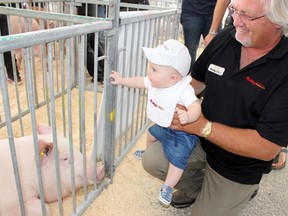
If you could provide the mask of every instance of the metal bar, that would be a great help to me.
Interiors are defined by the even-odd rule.
[[[1,0],[2,3],[31,3],[31,0]],[[64,2],[67,0],[49,0],[49,2]],[[40,3],[44,1],[42,0],[33,0],[34,3],[38,2]]]
[[[57,185],[58,203],[59,215],[63,215],[62,195],[61,192],[60,174],[59,165],[58,146],[57,136],[56,127],[56,118],[55,105],[54,86],[54,77],[52,61],[53,60],[52,53],[52,43],[48,43],[48,58],[49,78],[50,97],[51,109],[51,121],[52,125],[53,143],[54,147],[53,148],[55,164],[56,181]]]
[[[83,175],[87,177],[86,166],[86,151],[85,132],[85,95],[84,93],[85,87],[84,60],[84,45],[85,37],[81,35],[80,42],[80,47],[79,58],[80,64],[79,83],[79,123],[80,129],[79,133],[80,137],[80,150],[83,155]],[[84,178],[84,200],[88,199],[87,198],[87,178]]]
[[[98,60],[99,33],[98,33],[94,35],[94,74],[93,93],[93,99],[94,97],[93,104],[94,107],[93,112],[93,146],[91,155],[95,155],[90,158],[93,160],[94,164],[94,171],[93,175],[94,181],[94,190],[95,190],[97,186],[96,182],[97,174],[97,156],[98,148],[97,143],[98,145],[97,138],[98,140],[98,135],[97,130],[98,132],[97,116],[98,112],[97,108],[98,102],[98,64],[99,58]]]
[[[69,152],[71,164],[71,183],[72,189],[71,187],[72,197],[73,213],[76,213],[76,209],[77,205],[76,200],[75,177],[74,179],[75,173],[74,159],[73,152],[73,145],[72,141],[73,139],[72,134],[73,136],[72,125],[72,103],[71,88],[72,84],[71,79],[71,70],[69,66],[71,63],[71,56],[72,58],[71,51],[72,39],[67,39],[66,42],[66,62],[67,68],[66,66],[67,82],[67,97],[68,117],[68,127],[69,147]]]
[[[50,20],[59,21],[78,24],[98,21],[105,20],[102,18],[92,17],[80,16],[73,14],[65,14],[50,12],[40,11],[27,9],[23,10],[23,9],[0,6],[0,12],[1,14],[12,15],[34,18],[45,20]]]
[[[111,118],[111,114],[115,113],[115,101],[114,101],[116,94],[116,89],[112,88],[111,84],[107,82],[107,88],[104,84],[104,91],[103,98],[110,98],[110,100],[106,99],[104,107],[104,120],[105,118],[104,133],[107,134],[112,134],[104,137],[105,148],[104,152],[105,168],[106,176],[112,178],[114,170],[115,138],[115,119]],[[109,16],[113,19],[112,23],[112,27],[110,31],[108,31],[107,38],[107,59],[110,64],[105,65],[106,67],[105,71],[110,71],[117,68],[117,53],[115,50],[118,44],[118,36],[116,33],[115,29],[118,29],[119,23],[119,6],[120,0],[116,0],[116,5],[111,5],[109,11]],[[108,80],[109,74],[104,73],[104,80]]]
[[[36,125],[36,118],[35,111],[36,113],[35,107],[33,101],[33,90],[32,85],[33,87],[31,68],[30,62],[31,58],[30,53],[27,49],[26,64],[26,74],[27,86],[28,92],[27,92],[30,105],[31,118],[33,137],[34,144],[34,148],[36,159],[36,163],[37,175],[38,183],[41,205],[43,216],[47,215],[46,214],[46,211],[44,198],[44,194],[42,176],[41,168],[40,163],[41,165],[40,160],[38,144],[38,139]]]
[[[120,25],[123,25],[128,24],[134,22],[139,22],[145,20],[149,20],[154,19],[159,17],[168,16],[176,13],[178,11],[174,9],[170,9],[172,10],[156,11],[142,11],[137,15],[131,16],[133,15],[127,16],[124,15],[126,14],[122,14],[122,16],[120,16],[121,20],[120,21]]]
[[[53,29],[41,30],[33,32],[28,32],[15,35],[11,35],[5,36],[0,37],[0,53],[1,53],[16,49],[36,45],[36,44],[52,42],[53,41],[63,39],[74,37],[80,35],[101,31],[111,28],[111,22],[105,21],[96,21],[98,22],[87,23],[70,26],[66,26],[58,28]],[[30,39],[33,38],[33,40]]]

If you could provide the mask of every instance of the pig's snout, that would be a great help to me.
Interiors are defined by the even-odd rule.
[[[87,174],[88,182],[89,184],[93,184],[94,169],[94,165],[93,161],[89,160],[86,161]]]
[[[91,160],[87,160],[86,166],[87,168],[87,173],[88,183],[91,184],[89,183],[93,184],[94,176],[94,162]],[[97,164],[96,169],[96,183],[99,184],[101,182],[105,175],[105,170],[104,165]]]

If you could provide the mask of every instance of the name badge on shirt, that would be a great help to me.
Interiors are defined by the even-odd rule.
[[[210,64],[208,70],[209,71],[220,76],[222,76],[225,70],[225,68],[212,64]]]

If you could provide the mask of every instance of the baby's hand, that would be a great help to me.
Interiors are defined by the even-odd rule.
[[[116,71],[112,70],[110,76],[109,76],[111,83],[111,84],[116,85],[121,85],[122,77],[120,73]]]
[[[182,125],[188,123],[189,117],[187,111],[183,110],[180,110],[180,109],[176,107],[176,113],[177,111],[179,121]]]

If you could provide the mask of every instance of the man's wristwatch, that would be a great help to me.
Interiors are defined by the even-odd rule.
[[[212,122],[208,121],[202,130],[202,135],[206,140],[211,133],[212,131]]]

